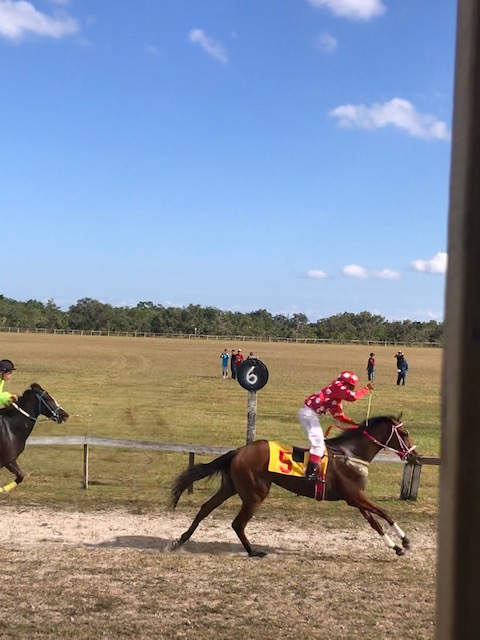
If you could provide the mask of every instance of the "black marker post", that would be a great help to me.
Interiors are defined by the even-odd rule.
[[[248,391],[247,429],[247,435],[246,440],[247,444],[251,442],[255,439],[255,428],[257,403],[256,392],[264,387],[268,380],[268,370],[264,363],[257,358],[247,358],[241,365],[237,372],[237,380],[242,387]]]

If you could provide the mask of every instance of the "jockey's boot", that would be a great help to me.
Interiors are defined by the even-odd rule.
[[[307,483],[315,483],[319,469],[319,464],[315,462],[309,461],[307,467],[305,475],[305,479]]]

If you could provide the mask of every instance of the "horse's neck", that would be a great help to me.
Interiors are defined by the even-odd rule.
[[[362,431],[349,438],[340,438],[330,444],[334,448],[338,448],[354,457],[357,457],[367,462],[371,462],[382,447],[372,442]]]
[[[39,415],[39,406],[38,402],[35,397],[30,394],[25,394],[19,398],[17,402],[18,407],[21,409],[31,417],[35,420]]]
[[[20,412],[16,411],[15,413],[10,413],[1,415],[0,420],[0,430],[2,435],[1,437],[9,433],[21,441],[25,441],[30,435],[35,425],[36,421],[24,415]]]
[[[11,424],[20,425],[22,430],[29,436],[34,427],[39,414],[39,410],[38,403],[34,400],[36,399],[23,396],[17,402],[18,407],[23,411],[17,411],[18,416],[11,416]]]

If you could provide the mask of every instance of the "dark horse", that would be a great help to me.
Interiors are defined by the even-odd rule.
[[[416,455],[407,431],[398,418],[391,416],[373,417],[362,423],[358,428],[346,431],[337,437],[326,440],[329,459],[325,483],[325,499],[331,501],[345,500],[348,505],[357,508],[371,526],[398,555],[403,555],[410,545],[408,538],[385,510],[371,502],[364,494],[368,472],[368,465],[381,449],[393,451],[403,459]],[[266,556],[265,552],[253,549],[245,534],[245,527],[269,493],[272,482],[293,493],[311,498],[315,497],[315,486],[306,482],[304,477],[296,477],[269,472],[269,446],[267,440],[258,440],[221,456],[206,464],[197,464],[188,468],[175,479],[170,496],[170,508],[175,508],[183,492],[198,480],[221,474],[221,488],[200,509],[189,529],[173,542],[171,548],[175,549],[187,542],[202,520],[229,498],[238,494],[242,502],[241,509],[231,525],[250,556]],[[401,542],[402,547],[386,533],[375,516],[383,519],[390,525],[392,535]]]
[[[25,475],[19,467],[16,461],[19,455],[24,451],[27,439],[30,435],[36,423],[38,417],[42,415],[59,424],[64,423],[68,418],[68,414],[56,401],[52,396],[37,383],[33,383],[16,402],[0,410],[0,467],[4,467],[15,475],[15,480],[4,487],[0,487],[0,491],[9,491],[24,480]]]

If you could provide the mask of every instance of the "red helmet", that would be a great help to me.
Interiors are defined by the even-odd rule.
[[[351,371],[343,371],[338,377],[338,381],[342,382],[343,384],[347,384],[352,386],[356,386],[359,382],[359,379],[357,375]]]

